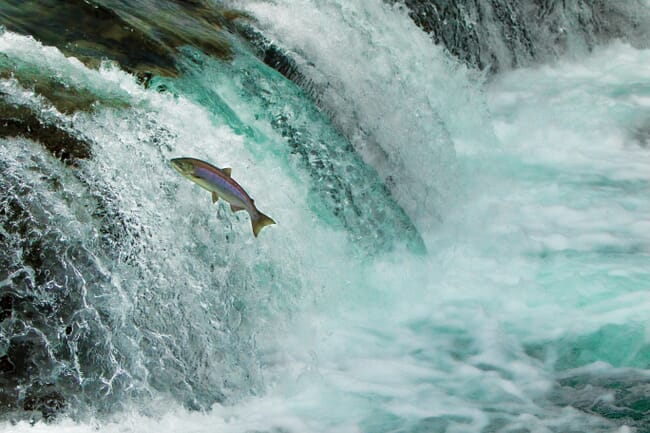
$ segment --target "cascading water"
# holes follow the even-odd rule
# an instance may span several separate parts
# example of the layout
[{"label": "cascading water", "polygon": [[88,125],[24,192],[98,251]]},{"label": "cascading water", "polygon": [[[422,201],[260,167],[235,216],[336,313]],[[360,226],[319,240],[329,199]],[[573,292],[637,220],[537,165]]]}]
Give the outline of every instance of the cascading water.
[{"label": "cascading water", "polygon": [[[0,431],[395,432],[650,432],[650,348],[647,317],[650,300],[650,61],[647,22],[650,6],[642,2],[522,2],[364,2],[285,0],[230,3],[239,13],[209,2],[64,0],[58,13],[32,2],[6,1],[0,13],[0,117]],[[248,219],[178,175],[169,165],[170,157],[199,157],[231,171],[264,211],[278,222],[253,239]],[[548,41],[553,29],[539,11],[568,26],[561,47]],[[66,10],[84,11],[78,31],[64,30]],[[489,73],[476,70],[493,52],[499,63]],[[467,31],[457,17],[480,16]],[[554,52],[572,55],[545,66]],[[96,62],[96,51],[117,62]],[[136,41],[148,53],[139,61]]]},{"label": "cascading water", "polygon": [[[482,137],[489,141],[491,131],[483,125],[481,100],[469,83],[470,72],[444,52],[443,48],[432,45],[427,34],[412,31],[413,25],[405,10],[384,5],[376,7],[333,2],[316,9],[311,2],[292,2],[276,4],[249,2],[245,8],[259,19],[265,34],[288,45],[294,62],[302,67],[300,72],[317,94],[320,106],[331,116],[336,127],[343,132],[366,162],[374,167],[391,190],[392,194],[421,230],[430,230],[437,222],[436,215],[453,189],[455,159],[452,140],[483,129]],[[323,38],[322,34],[332,34],[332,38]],[[418,53],[417,57],[401,53]],[[382,92],[375,91],[378,85]]]}]

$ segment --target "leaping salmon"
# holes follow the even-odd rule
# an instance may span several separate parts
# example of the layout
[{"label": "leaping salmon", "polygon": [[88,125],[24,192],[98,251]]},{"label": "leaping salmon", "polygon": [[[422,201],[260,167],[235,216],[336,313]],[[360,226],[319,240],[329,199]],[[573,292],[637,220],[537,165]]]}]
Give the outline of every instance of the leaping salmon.
[{"label": "leaping salmon", "polygon": [[250,215],[253,232],[256,238],[262,228],[268,225],[275,224],[274,220],[259,211],[248,194],[235,180],[231,178],[231,168],[226,168],[220,169],[206,162],[193,158],[175,158],[170,161],[173,168],[185,177],[212,193],[212,203],[216,202],[220,197],[229,203],[232,211],[235,212],[242,210],[246,210]]}]

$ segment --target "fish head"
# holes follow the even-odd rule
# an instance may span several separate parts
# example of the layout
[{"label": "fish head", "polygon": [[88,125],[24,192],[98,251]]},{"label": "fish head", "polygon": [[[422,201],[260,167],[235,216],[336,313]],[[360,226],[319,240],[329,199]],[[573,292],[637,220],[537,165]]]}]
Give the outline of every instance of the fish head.
[{"label": "fish head", "polygon": [[193,175],[195,167],[191,160],[188,158],[175,158],[170,161],[171,166],[179,173],[185,177],[189,177]]}]

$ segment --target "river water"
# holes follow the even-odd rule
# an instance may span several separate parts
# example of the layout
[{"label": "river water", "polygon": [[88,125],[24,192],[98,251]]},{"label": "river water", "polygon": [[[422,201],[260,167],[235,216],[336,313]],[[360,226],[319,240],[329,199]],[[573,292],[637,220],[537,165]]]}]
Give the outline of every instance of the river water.
[{"label": "river water", "polygon": [[[40,119],[91,145],[91,156],[63,162],[28,133],[0,138],[2,246],[0,341],[3,410],[0,431],[15,432],[419,432],[650,432],[650,50],[617,40],[546,61],[488,74],[457,60],[412,22],[406,8],[380,3],[277,1],[234,4],[254,16],[257,31],[286,51],[301,73],[296,85],[257,58],[253,46],[230,34],[233,57],[217,61],[186,44],[177,55],[182,73],[174,77],[154,76],[146,89],[115,63],[105,62],[94,69],[33,38],[7,30],[0,36],[0,59],[12,68],[13,76],[0,76],[0,93],[9,107],[26,107]],[[246,213],[233,214],[223,202],[212,205],[209,194],[175,173],[167,161],[180,156],[196,157],[232,169],[232,175],[277,223],[253,238]],[[62,109],[25,82],[34,78],[92,95],[92,108]]]}]

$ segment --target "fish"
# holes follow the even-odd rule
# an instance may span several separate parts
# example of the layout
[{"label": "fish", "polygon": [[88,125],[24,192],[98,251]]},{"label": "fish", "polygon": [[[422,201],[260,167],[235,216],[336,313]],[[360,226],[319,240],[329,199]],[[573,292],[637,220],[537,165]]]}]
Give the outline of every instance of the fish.
[{"label": "fish", "polygon": [[209,163],[198,159],[186,157],[170,159],[171,166],[180,174],[205,189],[212,193],[212,202],[215,203],[220,198],[229,203],[232,211],[237,212],[242,210],[246,210],[250,216],[253,233],[256,238],[261,229],[266,226],[277,223],[275,221],[258,210],[255,205],[254,201],[242,187],[231,176],[231,168],[219,168]]}]

